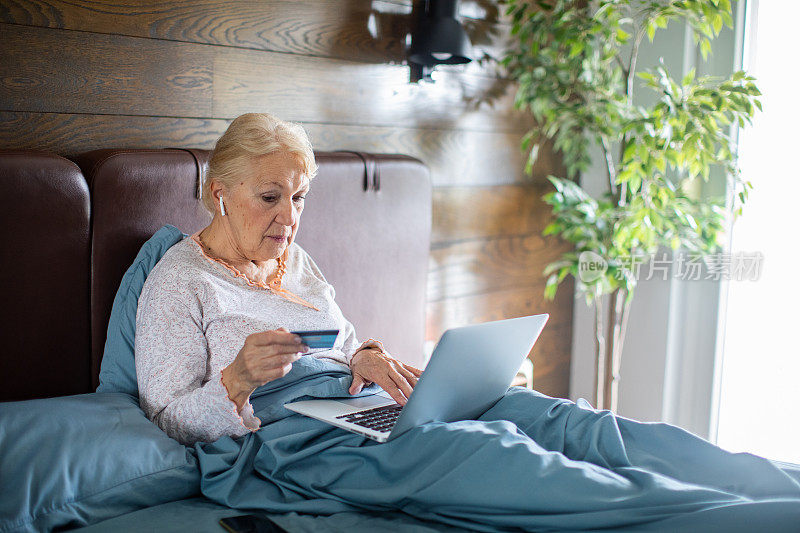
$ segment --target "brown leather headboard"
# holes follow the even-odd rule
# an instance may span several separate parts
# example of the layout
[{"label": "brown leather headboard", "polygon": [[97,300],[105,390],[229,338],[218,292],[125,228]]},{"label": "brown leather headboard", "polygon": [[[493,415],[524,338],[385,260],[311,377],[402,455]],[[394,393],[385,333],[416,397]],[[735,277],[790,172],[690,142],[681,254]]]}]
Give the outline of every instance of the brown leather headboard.
[{"label": "brown leather headboard", "polygon": [[0,152],[0,188],[5,198],[0,214],[1,249],[0,288],[3,293],[0,315],[3,348],[0,354],[0,399],[16,399],[73,394],[91,390],[90,345],[89,271],[90,205],[89,190],[76,164],[53,154],[38,152]]},{"label": "brown leather headboard", "polygon": [[[0,358],[0,401],[90,392],[96,386],[111,306],[121,278],[145,240],[164,224],[173,224],[188,234],[204,227],[211,220],[198,201],[200,177],[209,157],[208,150],[101,150],[74,157],[83,175],[73,163],[50,154],[0,152],[0,177],[14,194],[13,208],[3,211],[3,286],[14,286],[13,304],[0,310],[4,330],[16,340]],[[311,255],[336,291],[336,301],[353,324],[360,339],[379,338],[397,358],[421,367],[423,363],[425,293],[431,221],[431,186],[427,168],[417,160],[406,156],[345,153],[316,153],[319,173],[312,183],[296,240]],[[47,212],[44,218],[35,217],[41,211]]]}]

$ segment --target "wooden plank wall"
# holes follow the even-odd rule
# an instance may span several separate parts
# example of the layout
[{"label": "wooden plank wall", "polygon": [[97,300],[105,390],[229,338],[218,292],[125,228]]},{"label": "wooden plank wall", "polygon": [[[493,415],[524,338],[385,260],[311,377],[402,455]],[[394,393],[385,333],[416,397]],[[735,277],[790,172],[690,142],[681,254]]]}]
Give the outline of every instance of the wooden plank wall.
[{"label": "wooden plank wall", "polygon": [[[429,164],[434,185],[434,215],[427,311],[427,339],[436,340],[447,327],[548,311],[552,319],[532,352],[535,388],[549,395],[568,396],[573,287],[564,286],[553,303],[543,302],[543,267],[563,250],[556,241],[540,237],[549,215],[541,200],[546,174],[560,171],[558,158],[545,151],[532,180],[523,176],[519,140],[532,123],[529,117],[513,109],[514,86],[488,61],[440,68],[434,84],[409,84],[409,68],[403,64],[406,38],[411,22],[412,0],[296,0],[292,1],[148,0],[137,2],[78,0],[0,0],[0,148],[48,149],[66,155],[103,147],[211,147],[233,117],[245,112],[264,111],[304,124],[317,150],[353,150],[414,155]],[[464,0],[459,11],[479,56],[499,54],[510,28],[490,0]]]}]

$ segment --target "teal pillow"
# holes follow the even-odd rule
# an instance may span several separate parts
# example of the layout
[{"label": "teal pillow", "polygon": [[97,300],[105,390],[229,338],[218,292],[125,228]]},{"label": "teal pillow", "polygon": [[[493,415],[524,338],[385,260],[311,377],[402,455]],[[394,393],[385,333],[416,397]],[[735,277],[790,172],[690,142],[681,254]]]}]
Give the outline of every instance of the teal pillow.
[{"label": "teal pillow", "polygon": [[175,441],[145,417],[135,398],[123,393],[91,393],[57,398],[0,403],[0,533],[59,530],[84,526],[139,509],[200,495],[200,474],[194,450]]},{"label": "teal pillow", "polygon": [[138,389],[134,359],[135,345],[136,314],[140,295],[145,281],[151,270],[169,248],[187,236],[174,226],[167,224],[162,227],[149,239],[144,244],[123,277],[114,300],[108,326],[105,346],[100,370],[98,392],[124,392],[138,399]]}]

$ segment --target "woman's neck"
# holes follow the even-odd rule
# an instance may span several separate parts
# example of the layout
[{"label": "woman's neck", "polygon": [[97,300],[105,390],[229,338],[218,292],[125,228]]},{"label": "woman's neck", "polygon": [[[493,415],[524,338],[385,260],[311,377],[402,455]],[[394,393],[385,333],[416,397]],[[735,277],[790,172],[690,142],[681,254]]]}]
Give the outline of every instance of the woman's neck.
[{"label": "woman's neck", "polygon": [[268,283],[276,274],[278,265],[277,258],[266,261],[253,261],[242,254],[234,243],[234,239],[218,224],[214,224],[219,221],[215,215],[211,224],[201,231],[198,237],[207,254],[214,258],[222,260],[237,269],[253,281]]}]

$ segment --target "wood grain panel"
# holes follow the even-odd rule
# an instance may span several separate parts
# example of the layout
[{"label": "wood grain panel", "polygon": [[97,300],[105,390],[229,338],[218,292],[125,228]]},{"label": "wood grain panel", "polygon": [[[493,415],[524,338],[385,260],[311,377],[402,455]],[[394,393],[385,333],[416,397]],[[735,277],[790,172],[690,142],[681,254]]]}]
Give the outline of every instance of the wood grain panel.
[{"label": "wood grain panel", "polygon": [[[508,184],[524,181],[518,134],[468,131],[428,130],[410,128],[304,123],[316,150],[353,150],[380,153],[401,153],[418,157],[430,167],[434,186],[460,186]],[[227,120],[78,114],[9,112],[0,112],[0,147],[20,149],[44,149],[69,155],[100,148],[211,148],[228,126]],[[448,227],[438,239],[461,238],[480,235],[479,229],[483,223],[499,232],[504,222],[487,219],[469,221],[469,216],[458,222],[460,208],[473,209],[470,204],[474,197],[464,191],[455,193],[452,208],[442,203],[451,201],[444,197],[435,205],[435,216],[444,218]],[[534,179],[542,181],[558,162],[553,154],[543,149],[541,159],[534,169]],[[521,204],[503,204],[505,198],[513,194],[513,190],[498,194],[503,198],[492,200],[492,193],[487,189],[478,189],[476,195],[484,191],[497,206],[496,211],[484,210],[487,217],[500,216],[504,205],[512,206]]]},{"label": "wood grain panel", "polygon": [[[4,93],[1,110],[183,117],[233,118],[244,112],[269,110],[287,120],[335,123],[520,132],[532,125],[530,117],[512,109],[514,86],[509,81],[441,72],[437,84],[408,84],[408,69],[402,66],[378,65],[269,52],[61,30],[0,24],[0,86]],[[490,93],[500,95],[493,108],[484,101]]]},{"label": "wood grain panel", "polygon": [[528,235],[463,241],[432,245],[428,278],[427,301],[430,302],[500,290],[530,287],[544,285],[543,271],[546,265],[559,257],[564,249],[564,244],[553,238],[544,238],[538,232]]},{"label": "wood grain panel", "polygon": [[529,355],[534,364],[534,388],[548,395],[563,397],[568,396],[571,352],[572,296],[572,284],[568,281],[558,292],[554,302],[546,302],[543,297],[544,284],[518,289],[511,289],[443,300],[427,304],[426,340],[436,341],[446,329],[465,325],[548,312],[551,316],[546,326]]},{"label": "wood grain panel", "polygon": [[255,109],[268,109],[297,121],[320,121],[320,117],[325,117],[325,122],[366,125],[386,125],[436,129],[468,129],[478,131],[524,132],[534,125],[531,117],[512,108],[516,85],[506,80],[494,79],[451,72],[438,72],[436,84],[413,84],[408,82],[408,68],[397,65],[367,64],[349,61],[296,56],[249,50],[216,48],[214,65],[214,117],[230,118]]},{"label": "wood grain panel", "polygon": [[[134,3],[85,0],[5,0],[0,8],[0,22],[42,27],[256,49],[375,63],[402,63],[405,59],[406,36],[412,25],[411,2],[398,2],[359,0],[295,0],[290,2],[277,0],[228,2],[216,0],[175,1],[145,0]],[[510,28],[508,24],[496,23],[491,14],[465,3],[460,11],[472,16],[462,20],[473,45],[475,58],[500,55],[508,40]],[[474,62],[458,70],[496,77],[496,64]]]},{"label": "wood grain panel", "polygon": [[165,43],[160,41],[0,24],[0,88],[3,94],[0,110],[127,114],[131,115],[212,116],[212,78],[211,67],[214,55],[212,47],[180,43]]},{"label": "wood grain panel", "polygon": [[48,150],[67,156],[102,148],[201,148],[212,149],[216,141],[227,127],[228,121],[217,119],[194,119],[139,116],[94,115],[49,113],[6,112],[0,111],[0,147],[7,149],[29,149]]},{"label": "wood grain panel", "polygon": [[534,167],[532,179],[523,175],[524,160],[519,149],[521,134],[450,130],[385,127],[337,126],[304,123],[313,144],[320,149],[347,149],[381,153],[393,152],[413,155],[426,163],[431,169],[434,187],[510,184],[528,181],[543,182],[548,174],[558,171],[560,158],[549,149],[541,149],[540,159]]},{"label": "wood grain panel", "polygon": [[466,187],[438,187],[433,190],[433,224],[432,243],[436,244],[458,240],[504,236],[523,235],[540,231],[546,226],[551,217],[551,208],[543,202],[542,197],[545,193],[551,191],[553,187],[548,183],[537,182],[528,184]]}]

